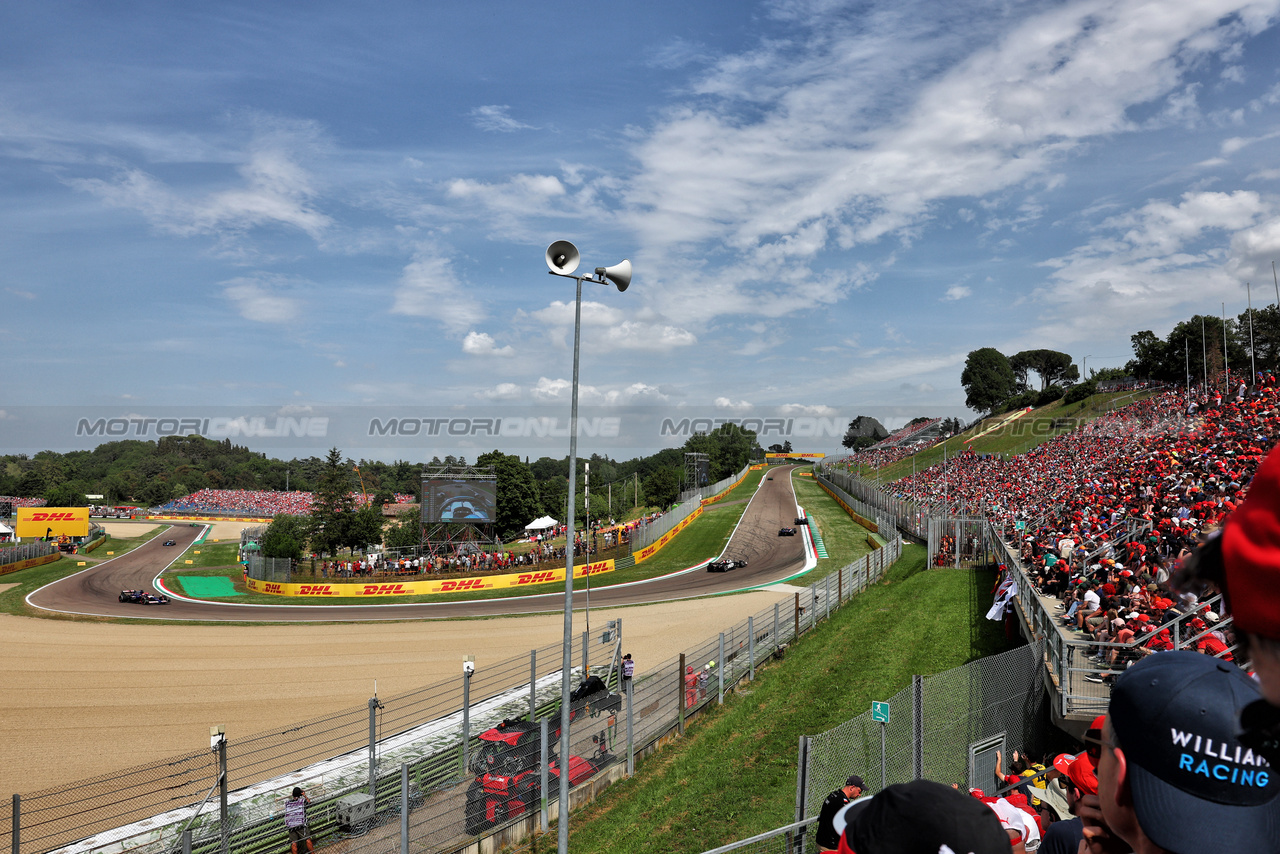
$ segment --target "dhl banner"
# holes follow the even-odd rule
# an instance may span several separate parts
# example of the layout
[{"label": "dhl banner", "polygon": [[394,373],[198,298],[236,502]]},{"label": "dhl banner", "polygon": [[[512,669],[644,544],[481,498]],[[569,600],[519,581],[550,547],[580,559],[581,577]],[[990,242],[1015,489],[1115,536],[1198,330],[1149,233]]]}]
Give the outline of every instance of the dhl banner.
[{"label": "dhl banner", "polygon": [[748,472],[744,472],[743,476],[741,477],[719,494],[700,501],[703,506],[717,502],[729,495],[732,491],[745,480]]},{"label": "dhl banner", "polygon": [[[247,590],[266,594],[301,597],[374,597],[424,595],[475,590],[501,589],[564,581],[565,567],[560,568],[490,576],[412,581],[354,582],[319,581],[310,583],[286,583],[270,582],[249,578],[245,579]],[[575,566],[574,578],[594,576],[614,571],[614,559]]]},{"label": "dhl banner", "polygon": [[15,535],[21,538],[42,538],[48,534],[54,536],[87,536],[89,527],[89,507],[59,508],[55,507],[17,508]]},{"label": "dhl banner", "polygon": [[769,468],[767,464],[754,464],[749,468],[753,471]]},{"label": "dhl banner", "polygon": [[634,554],[635,563],[639,563],[655,554],[672,539],[702,514],[704,508],[700,505],[697,509],[664,535],[656,542]]},{"label": "dhl banner", "polygon": [[764,455],[768,459],[804,459],[825,458],[825,453],[795,453],[768,452]]}]

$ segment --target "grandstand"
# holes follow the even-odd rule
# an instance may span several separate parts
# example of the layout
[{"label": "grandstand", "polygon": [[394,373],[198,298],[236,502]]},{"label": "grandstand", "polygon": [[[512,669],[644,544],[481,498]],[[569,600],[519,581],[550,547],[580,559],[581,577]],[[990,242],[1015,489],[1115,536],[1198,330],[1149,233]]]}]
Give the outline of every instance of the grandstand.
[{"label": "grandstand", "polygon": [[[278,514],[305,516],[311,514],[314,501],[314,493],[297,491],[237,490],[203,489],[178,499],[174,499],[152,510],[157,514],[246,516],[258,518],[273,517]],[[371,504],[371,496],[365,493],[351,492],[350,497],[357,508]],[[413,495],[396,494],[392,503],[403,504],[412,503],[415,499]]]}]

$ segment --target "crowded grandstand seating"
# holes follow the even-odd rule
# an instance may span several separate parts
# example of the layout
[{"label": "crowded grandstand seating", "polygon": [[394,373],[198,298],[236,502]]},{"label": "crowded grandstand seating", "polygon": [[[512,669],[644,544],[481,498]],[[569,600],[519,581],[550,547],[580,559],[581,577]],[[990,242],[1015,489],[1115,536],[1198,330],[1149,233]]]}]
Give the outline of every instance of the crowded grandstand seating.
[{"label": "crowded grandstand seating", "polygon": [[36,507],[45,506],[46,502],[43,498],[20,497],[8,496],[0,496],[0,503],[10,503],[14,508],[23,507]]},{"label": "crowded grandstand seating", "polygon": [[[229,490],[203,489],[182,498],[170,501],[156,508],[158,512],[167,514],[228,515],[262,517],[272,517],[278,514],[299,515],[310,515],[314,493],[295,491],[287,492],[260,490]],[[351,497],[357,507],[367,504],[370,497],[353,491]],[[396,494],[394,503],[408,503],[414,500],[414,496]]]}]

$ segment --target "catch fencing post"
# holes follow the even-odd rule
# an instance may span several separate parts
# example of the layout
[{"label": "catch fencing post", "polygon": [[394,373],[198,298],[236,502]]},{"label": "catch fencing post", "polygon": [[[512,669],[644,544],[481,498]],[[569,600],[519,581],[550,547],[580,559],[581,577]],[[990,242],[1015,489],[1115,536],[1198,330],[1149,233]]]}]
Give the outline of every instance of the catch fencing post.
[{"label": "catch fencing post", "polygon": [[632,700],[634,692],[634,685],[625,693],[626,705],[627,760],[627,777],[634,776],[635,769],[633,715],[633,709]]},{"label": "catch fencing post", "polygon": [[586,679],[589,674],[589,662],[588,658],[589,652],[588,634],[585,630],[582,635],[582,679]]},{"label": "catch fencing post", "polygon": [[912,755],[913,779],[921,779],[923,775],[923,740],[924,736],[923,715],[923,677],[919,675],[912,676],[913,736]]},{"label": "catch fencing post", "polygon": [[824,580],[824,620],[829,621],[831,612],[830,599],[830,576],[828,575]]},{"label": "catch fencing post", "polygon": [[230,850],[229,840],[230,832],[230,824],[228,800],[229,789],[227,771],[226,739],[224,734],[219,734],[217,747],[219,767],[220,822],[221,854],[229,854]]},{"label": "catch fencing post", "polygon": [[[470,673],[464,664],[463,687],[461,770],[462,777],[466,777],[469,764],[469,693]],[[373,769],[372,752],[372,709],[371,712],[371,794],[375,794],[372,790]]]},{"label": "catch fencing post", "polygon": [[717,671],[718,679],[718,704],[723,705],[724,693],[725,653],[724,638],[724,633],[720,631],[719,635],[718,656],[719,654]]},{"label": "catch fencing post", "polygon": [[686,689],[685,685],[686,671],[686,658],[685,653],[681,652],[679,659],[679,665],[677,673],[678,702],[678,734],[683,735],[685,731],[686,701]]},{"label": "catch fencing post", "polygon": [[531,649],[530,654],[530,683],[529,706],[529,719],[532,723],[536,718],[536,683],[537,679],[536,660],[536,649]]},{"label": "catch fencing post", "polygon": [[188,828],[183,830],[182,839],[182,854],[191,854],[192,838],[192,831]]},{"label": "catch fencing post", "polygon": [[837,575],[837,595],[838,601],[841,605],[843,602],[843,577],[845,568],[841,568]]},{"label": "catch fencing post", "polygon": [[401,854],[409,854],[409,769],[407,763],[402,763],[401,767],[400,832],[400,848]]},{"label": "catch fencing post", "polygon": [[800,634],[800,615],[801,611],[800,594],[798,591],[794,595],[794,639],[798,641]]},{"label": "catch fencing post", "polygon": [[[808,766],[809,738],[802,735],[799,740],[797,771],[797,788],[795,813],[797,822],[804,821],[806,808],[808,781]],[[803,854],[806,828],[801,828],[797,836],[794,848],[795,854]]]},{"label": "catch fencing post", "polygon": [[540,831],[546,833],[548,829],[548,751],[549,721],[545,718],[540,721]]},{"label": "catch fencing post", "polygon": [[748,620],[748,634],[749,670],[749,681],[754,681],[755,667],[755,637],[753,617],[749,615]]},{"label": "catch fencing post", "polygon": [[20,854],[20,807],[21,799],[19,794],[12,795],[12,809],[11,854]]},{"label": "catch fencing post", "polygon": [[781,645],[780,634],[780,603],[775,601],[774,610],[774,623],[773,630],[774,652],[776,654]]}]

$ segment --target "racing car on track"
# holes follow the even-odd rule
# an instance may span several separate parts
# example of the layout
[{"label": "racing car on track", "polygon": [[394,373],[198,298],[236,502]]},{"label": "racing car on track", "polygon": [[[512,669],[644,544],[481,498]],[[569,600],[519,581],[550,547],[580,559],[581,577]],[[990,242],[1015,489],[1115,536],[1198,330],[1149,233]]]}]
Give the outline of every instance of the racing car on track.
[{"label": "racing car on track", "polygon": [[707,572],[724,572],[736,568],[747,566],[747,560],[743,559],[726,559],[722,560],[718,560],[708,563],[707,568]]},{"label": "racing car on track", "polygon": [[796,533],[796,529],[793,527],[782,527],[779,531],[779,536],[794,536]]},{"label": "racing car on track", "polygon": [[[470,768],[477,776],[467,789],[465,807],[465,831],[474,834],[533,810],[540,798],[540,729],[539,724],[521,720],[506,720],[477,736],[480,744]],[[615,756],[608,752],[608,729],[616,725],[616,714],[621,707],[622,697],[609,691],[602,679],[591,676],[570,694],[570,720],[607,714],[604,731],[591,737],[596,751],[589,759],[571,754],[568,764],[569,786],[575,786],[615,760]],[[548,786],[553,790],[559,787],[560,766],[556,748],[560,733],[558,725],[548,729]]]},{"label": "racing car on track", "polygon": [[163,604],[168,604],[170,601],[168,597],[162,594],[151,593],[144,590],[123,590],[119,595],[119,601],[123,603],[127,602],[132,603],[148,605]]},{"label": "racing car on track", "polygon": [[163,544],[163,546],[167,547],[176,545],[176,542],[173,540],[166,540]]}]

